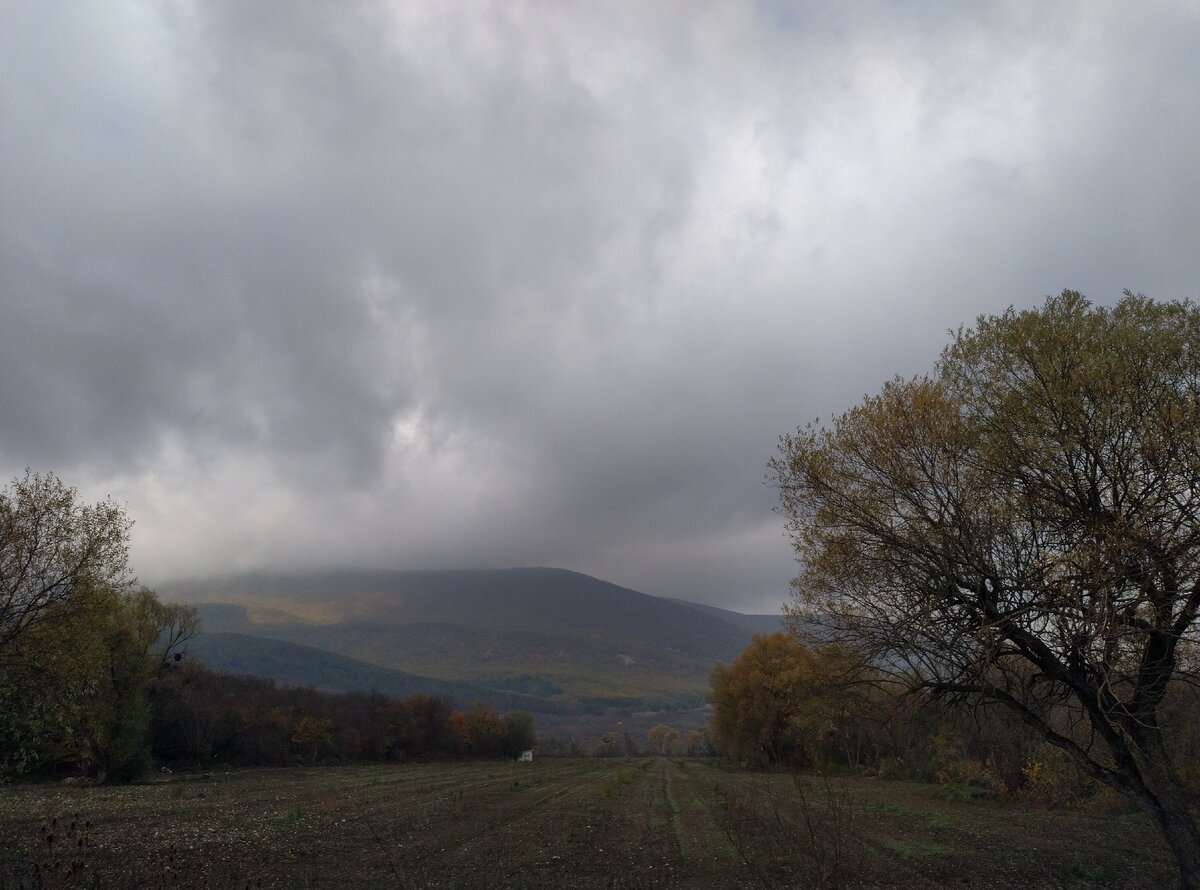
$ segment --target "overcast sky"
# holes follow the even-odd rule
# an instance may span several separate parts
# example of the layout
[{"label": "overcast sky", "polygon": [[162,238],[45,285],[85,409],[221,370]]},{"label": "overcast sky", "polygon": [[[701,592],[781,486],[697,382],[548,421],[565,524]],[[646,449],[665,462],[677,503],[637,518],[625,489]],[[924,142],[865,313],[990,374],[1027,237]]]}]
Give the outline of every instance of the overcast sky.
[{"label": "overcast sky", "polygon": [[545,2],[4,2],[0,10],[0,470],[7,481],[30,469],[55,472],[92,501],[111,494],[135,518],[133,566],[145,582],[255,568],[564,566],[647,592],[755,611],[777,610],[796,567],[763,472],[781,433],[848,408],[891,376],[928,370],[953,326],[1072,287],[1109,304],[1127,287],[1161,299],[1200,298],[1200,5],[1196,2],[853,3]]}]

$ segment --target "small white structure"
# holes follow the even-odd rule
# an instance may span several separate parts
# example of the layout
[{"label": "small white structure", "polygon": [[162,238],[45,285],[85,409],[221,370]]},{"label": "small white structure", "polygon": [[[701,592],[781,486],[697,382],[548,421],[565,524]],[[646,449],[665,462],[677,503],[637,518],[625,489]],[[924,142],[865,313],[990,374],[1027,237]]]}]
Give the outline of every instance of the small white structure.
[{"label": "small white structure", "polygon": [[533,750],[532,749],[528,750],[524,750],[517,759],[518,762],[533,762]]}]

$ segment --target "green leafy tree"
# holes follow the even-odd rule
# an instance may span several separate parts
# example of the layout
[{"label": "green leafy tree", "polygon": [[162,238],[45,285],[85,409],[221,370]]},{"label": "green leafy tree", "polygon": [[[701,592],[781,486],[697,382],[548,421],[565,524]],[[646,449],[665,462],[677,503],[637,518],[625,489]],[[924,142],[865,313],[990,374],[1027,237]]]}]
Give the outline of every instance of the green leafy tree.
[{"label": "green leafy tree", "polygon": [[100,655],[97,673],[92,682],[91,712],[87,724],[90,751],[99,775],[110,780],[129,780],[148,767],[150,757],[149,733],[152,714],[151,698],[157,682],[183,646],[197,631],[196,613],[191,607],[163,604],[152,591],[144,588],[135,592],[115,596],[95,618],[91,632],[98,637]]},{"label": "green leafy tree", "polygon": [[162,604],[148,589],[132,592],[127,560],[130,520],[111,500],[89,505],[54,475],[27,473],[0,492],[0,772],[17,774],[52,770],[64,766],[92,769],[105,778],[128,778],[148,761],[151,684],[196,630],[195,612],[187,607]]},{"label": "green leafy tree", "polygon": [[1183,643],[1195,639],[1200,595],[1200,309],[1190,302],[1160,303],[1129,294],[1112,309],[1095,307],[1077,293],[1065,292],[1039,309],[980,318],[974,328],[956,333],[932,373],[911,380],[897,379],[826,426],[810,425],[782,438],[780,455],[769,465],[801,566],[793,615],[822,622],[827,635],[846,641],[916,685],[970,703],[995,702],[1009,708],[1090,776],[1131,797],[1153,818],[1174,851],[1185,888],[1200,888],[1200,838],[1164,734],[1161,706],[1173,683],[1200,679]]},{"label": "green leafy tree", "polygon": [[98,618],[128,582],[127,552],[130,523],[122,510],[108,500],[91,506],[80,501],[79,494],[52,474],[27,473],[0,491],[0,772],[19,773],[52,768],[58,761],[75,759],[80,742],[80,729],[92,702],[94,680],[102,668],[103,651],[93,631]]},{"label": "green leafy tree", "polygon": [[[52,772],[60,766],[86,766],[91,764],[86,730],[95,711],[97,681],[103,678],[107,659],[101,635],[96,631],[106,619],[100,598],[88,593],[86,607],[72,603],[68,614],[33,623],[0,660],[0,773],[16,775]],[[51,612],[66,606],[48,606]]]}]

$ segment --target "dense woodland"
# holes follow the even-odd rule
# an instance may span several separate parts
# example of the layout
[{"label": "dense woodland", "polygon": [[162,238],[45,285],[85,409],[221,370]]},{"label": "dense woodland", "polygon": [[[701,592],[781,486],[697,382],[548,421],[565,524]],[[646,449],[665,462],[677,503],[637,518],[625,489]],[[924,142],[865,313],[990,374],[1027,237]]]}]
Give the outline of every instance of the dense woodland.
[{"label": "dense woodland", "polygon": [[155,760],[172,764],[286,765],[300,763],[432,759],[451,757],[512,757],[536,745],[533,717],[524,711],[511,711],[504,715],[482,702],[460,709],[448,700],[420,693],[401,699],[381,695],[334,693],[280,686],[270,680],[211,672],[199,664],[179,670],[155,692],[150,738]]}]

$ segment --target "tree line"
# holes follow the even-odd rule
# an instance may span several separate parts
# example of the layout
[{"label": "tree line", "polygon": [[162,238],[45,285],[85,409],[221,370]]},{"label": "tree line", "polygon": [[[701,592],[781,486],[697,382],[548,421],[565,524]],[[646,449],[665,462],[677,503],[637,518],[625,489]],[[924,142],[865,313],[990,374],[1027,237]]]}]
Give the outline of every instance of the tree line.
[{"label": "tree line", "polygon": [[[835,644],[808,646],[791,634],[756,635],[741,654],[728,664],[717,664],[711,676],[712,715],[707,736],[717,753],[749,766],[842,772],[972,786],[984,793],[1025,798],[1051,806],[1094,803],[1106,807],[1120,805],[1109,787],[1087,775],[1037,730],[998,705],[972,707],[918,689]],[[1191,798],[1200,803],[1200,688],[1182,682],[1174,684],[1162,708],[1161,721],[1169,740],[1168,751]],[[1065,731],[1079,720],[1065,705],[1051,718]]]},{"label": "tree line", "polygon": [[503,715],[482,701],[460,709],[449,699],[418,693],[401,700],[380,694],[323,692],[314,689],[282,686],[268,679],[219,673],[195,663],[181,667],[158,692],[150,736],[153,756],[159,763],[204,766],[216,763],[235,766],[397,761],[415,759],[514,757],[537,744],[533,716],[517,709]]}]

